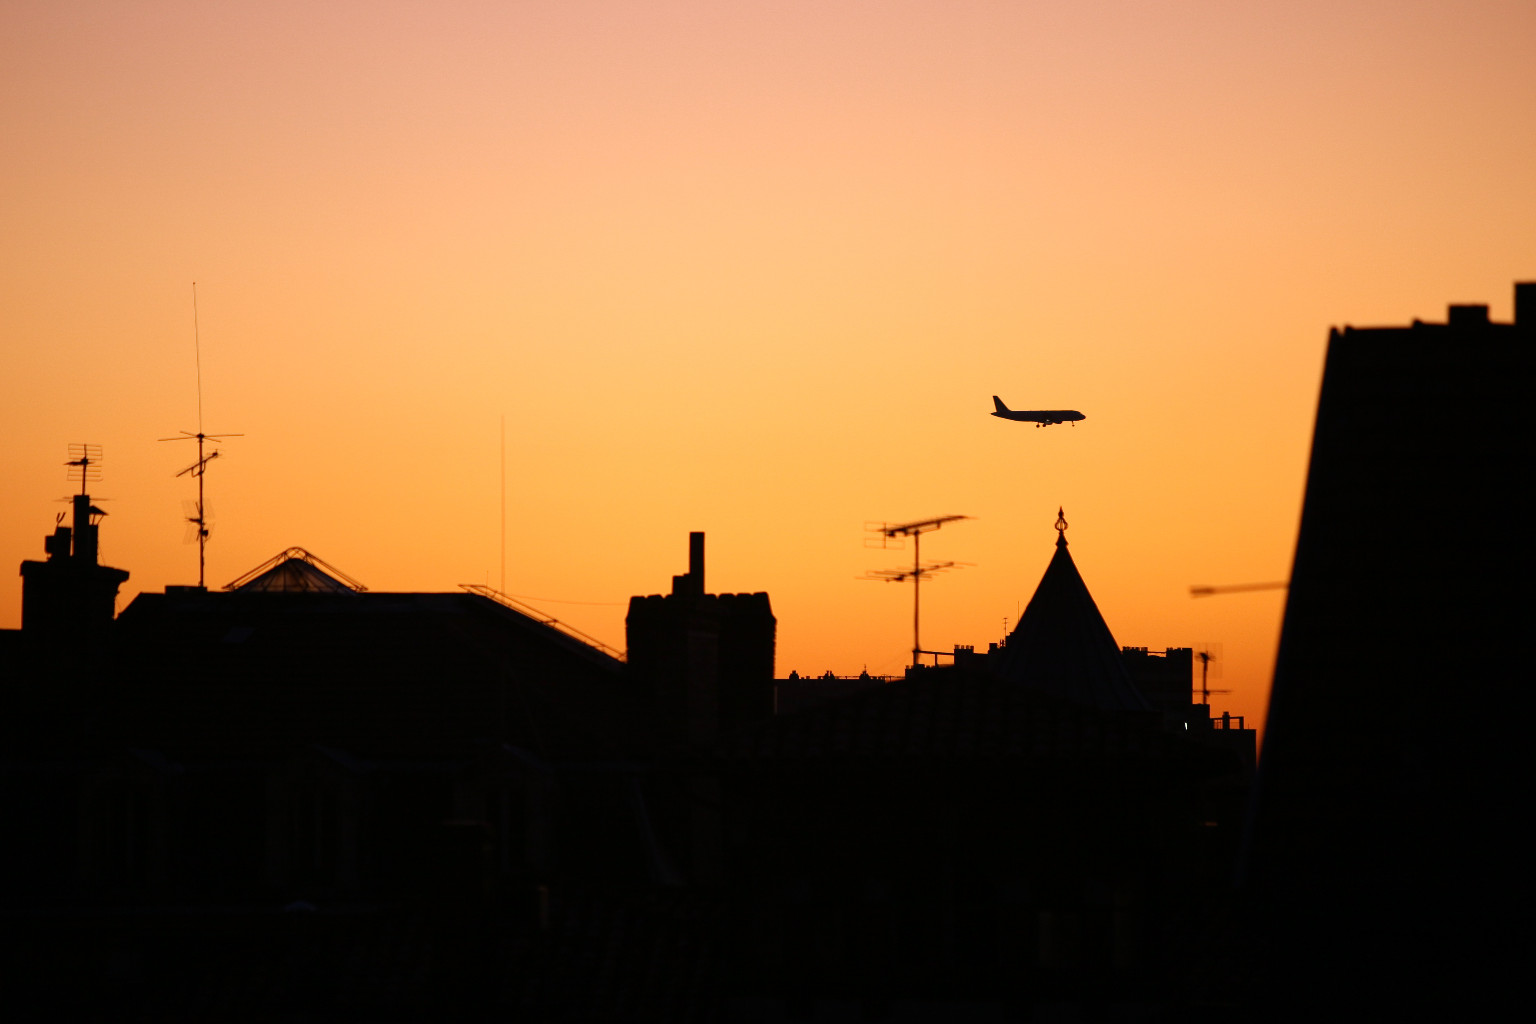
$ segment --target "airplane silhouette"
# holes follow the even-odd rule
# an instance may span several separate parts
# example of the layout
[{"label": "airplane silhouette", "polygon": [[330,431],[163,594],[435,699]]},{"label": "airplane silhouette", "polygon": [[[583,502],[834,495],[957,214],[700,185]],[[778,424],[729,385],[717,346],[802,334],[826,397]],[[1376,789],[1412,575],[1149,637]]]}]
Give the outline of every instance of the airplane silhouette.
[{"label": "airplane silhouette", "polygon": [[1083,413],[1073,410],[1042,410],[1022,411],[1010,410],[1000,398],[994,395],[995,411],[991,414],[1004,419],[1033,422],[1039,427],[1066,422],[1072,422],[1086,419]]}]

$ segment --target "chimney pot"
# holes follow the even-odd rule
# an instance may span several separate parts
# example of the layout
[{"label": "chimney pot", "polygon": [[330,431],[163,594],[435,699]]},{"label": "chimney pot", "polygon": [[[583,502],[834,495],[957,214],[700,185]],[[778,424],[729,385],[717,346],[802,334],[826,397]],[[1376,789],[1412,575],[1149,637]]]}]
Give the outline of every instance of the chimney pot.
[{"label": "chimney pot", "polygon": [[705,584],[704,547],[704,533],[700,531],[690,532],[689,539],[689,575],[692,581],[693,593],[702,595],[707,592]]}]

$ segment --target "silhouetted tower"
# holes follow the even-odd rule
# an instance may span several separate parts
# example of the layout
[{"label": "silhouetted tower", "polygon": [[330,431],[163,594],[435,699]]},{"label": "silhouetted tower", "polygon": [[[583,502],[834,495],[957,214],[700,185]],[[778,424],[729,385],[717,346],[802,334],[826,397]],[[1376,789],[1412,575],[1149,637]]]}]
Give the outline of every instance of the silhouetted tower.
[{"label": "silhouetted tower", "polygon": [[109,627],[115,615],[115,602],[120,585],[130,577],[128,571],[99,565],[99,524],[105,512],[93,505],[86,489],[89,482],[100,478],[101,446],[83,444],[70,446],[71,476],[80,480],[81,491],[72,498],[72,525],[57,525],[52,535],[44,539],[47,561],[24,561],[21,566],[23,581],[22,630],[45,643],[67,649],[97,637]]},{"label": "silhouetted tower", "polygon": [[1068,525],[1061,507],[1055,525],[1058,535],[1056,549],[1034,593],[996,660],[994,672],[1009,683],[1048,692],[1073,702],[1106,711],[1144,713],[1154,709],[1133,678],[1120,649],[1072,559],[1065,536]]},{"label": "silhouetted tower", "polygon": [[703,532],[690,533],[688,573],[674,577],[670,595],[632,596],[626,621],[629,672],[639,687],[648,695],[663,742],[711,746],[720,732],[772,716],[776,624],[767,593],[713,594],[705,593]]}]

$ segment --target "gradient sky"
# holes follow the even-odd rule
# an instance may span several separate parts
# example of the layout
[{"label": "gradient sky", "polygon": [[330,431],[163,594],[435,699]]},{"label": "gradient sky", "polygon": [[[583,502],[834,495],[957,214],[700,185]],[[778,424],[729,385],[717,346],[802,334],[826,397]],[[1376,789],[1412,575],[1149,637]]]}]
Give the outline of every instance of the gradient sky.
[{"label": "gradient sky", "polygon": [[[9,0],[0,6],[1,466],[0,565],[37,557],[70,486],[63,464],[71,441],[105,447],[103,560],[133,573],[121,597],[197,580],[196,546],[183,544],[193,445],[155,440],[200,428],[191,283],[198,282],[203,430],[238,433],[209,472],[209,585],[218,587],[292,544],[306,547],[375,590],[441,590],[502,580],[502,422],[505,426],[505,589],[619,647],[628,595],[661,592],[686,568],[688,530],[707,531],[710,590],[768,590],[779,621],[779,672],[897,672],[910,656],[911,587],[860,580],[911,555],[865,549],[865,521],[974,515],[924,539],[924,556],[975,563],[924,586],[924,647],[985,646],[1010,626],[1050,559],[1057,506],[1065,506],[1073,554],[1120,644],[1221,647],[1220,709],[1262,715],[1283,601],[1276,591],[1191,600],[1189,585],[1282,579],[1288,575],[1327,328],[1443,320],[1448,302],[1484,302],[1508,321],[1513,281],[1536,278],[1536,3],[1513,2],[785,2],[82,2]],[[1043,430],[988,417],[994,392],[1017,408],[1080,408],[1087,421]],[[0,589],[0,627],[20,624],[20,578]]]}]

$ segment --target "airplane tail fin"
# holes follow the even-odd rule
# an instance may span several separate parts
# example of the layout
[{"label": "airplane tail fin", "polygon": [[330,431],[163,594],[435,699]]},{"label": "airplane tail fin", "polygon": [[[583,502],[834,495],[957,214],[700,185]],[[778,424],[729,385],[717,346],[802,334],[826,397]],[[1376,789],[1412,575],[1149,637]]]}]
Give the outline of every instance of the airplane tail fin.
[{"label": "airplane tail fin", "polygon": [[1003,401],[998,396],[994,395],[993,397],[996,413],[1005,413],[1010,411]]}]

